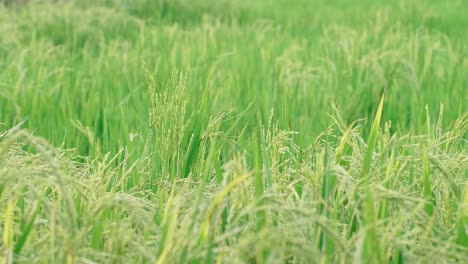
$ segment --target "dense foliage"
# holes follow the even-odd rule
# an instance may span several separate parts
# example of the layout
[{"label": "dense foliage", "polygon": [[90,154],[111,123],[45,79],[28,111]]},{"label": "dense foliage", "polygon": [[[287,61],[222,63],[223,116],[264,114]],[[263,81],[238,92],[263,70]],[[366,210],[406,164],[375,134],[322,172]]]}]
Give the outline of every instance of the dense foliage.
[{"label": "dense foliage", "polygon": [[468,260],[467,111],[468,78],[466,1],[414,1],[198,0],[88,0],[76,1],[0,1],[0,207],[0,263],[381,263],[461,263]]}]

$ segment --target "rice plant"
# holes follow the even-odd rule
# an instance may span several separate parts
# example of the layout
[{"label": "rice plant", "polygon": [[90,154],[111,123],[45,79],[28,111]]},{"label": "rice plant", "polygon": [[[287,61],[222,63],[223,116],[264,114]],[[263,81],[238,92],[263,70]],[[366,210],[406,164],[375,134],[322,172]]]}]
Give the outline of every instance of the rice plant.
[{"label": "rice plant", "polygon": [[465,263],[468,259],[468,227],[467,78],[465,1],[340,1],[211,1],[162,0],[152,1],[99,0],[95,1],[32,1],[0,6],[0,205],[0,263]]}]

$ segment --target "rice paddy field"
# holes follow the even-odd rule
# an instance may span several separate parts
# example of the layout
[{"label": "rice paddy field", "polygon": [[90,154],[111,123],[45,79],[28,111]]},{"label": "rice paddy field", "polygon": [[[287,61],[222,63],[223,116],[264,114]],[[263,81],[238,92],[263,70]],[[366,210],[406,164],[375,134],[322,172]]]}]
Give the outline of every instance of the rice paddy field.
[{"label": "rice paddy field", "polygon": [[125,0],[25,1],[0,0],[0,263],[401,263],[468,263],[468,1],[458,0],[359,0]]}]

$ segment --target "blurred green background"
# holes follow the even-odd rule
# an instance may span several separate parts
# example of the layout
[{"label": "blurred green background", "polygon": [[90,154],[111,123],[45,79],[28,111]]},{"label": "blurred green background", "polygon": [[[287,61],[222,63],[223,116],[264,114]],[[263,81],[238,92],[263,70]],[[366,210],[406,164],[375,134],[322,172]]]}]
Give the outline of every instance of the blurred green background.
[{"label": "blurred green background", "polygon": [[236,136],[243,130],[245,141],[273,116],[281,128],[301,132],[296,137],[301,144],[307,145],[332,122],[333,103],[347,123],[373,115],[383,90],[387,91],[383,120],[392,122],[392,131],[402,133],[426,131],[426,104],[433,122],[437,119],[441,102],[445,105],[444,127],[466,111],[468,72],[466,39],[468,35],[466,12],[468,1],[359,1],[337,0],[330,1],[280,0],[237,1],[143,0],[96,0],[92,1],[33,1],[29,4],[12,3],[0,8],[0,119],[5,129],[26,119],[25,127],[57,145],[76,148],[81,154],[94,155],[97,146],[105,152],[115,152],[126,145],[137,154],[142,151],[143,145],[130,142],[129,133],[147,134],[147,120],[150,104],[144,76],[144,64],[154,74],[157,88],[162,91],[175,68],[187,76],[187,113],[195,112],[202,102],[206,102],[205,113],[199,113],[194,122],[204,122],[211,115],[225,111],[234,115],[245,112],[231,133]]}]

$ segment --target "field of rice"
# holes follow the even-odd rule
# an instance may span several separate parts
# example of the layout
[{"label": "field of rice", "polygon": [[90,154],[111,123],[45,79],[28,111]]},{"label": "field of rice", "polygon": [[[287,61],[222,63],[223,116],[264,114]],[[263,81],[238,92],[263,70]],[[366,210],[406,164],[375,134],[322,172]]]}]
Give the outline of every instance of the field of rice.
[{"label": "field of rice", "polygon": [[0,263],[321,263],[468,263],[468,0],[75,0],[50,1],[0,0]]}]

